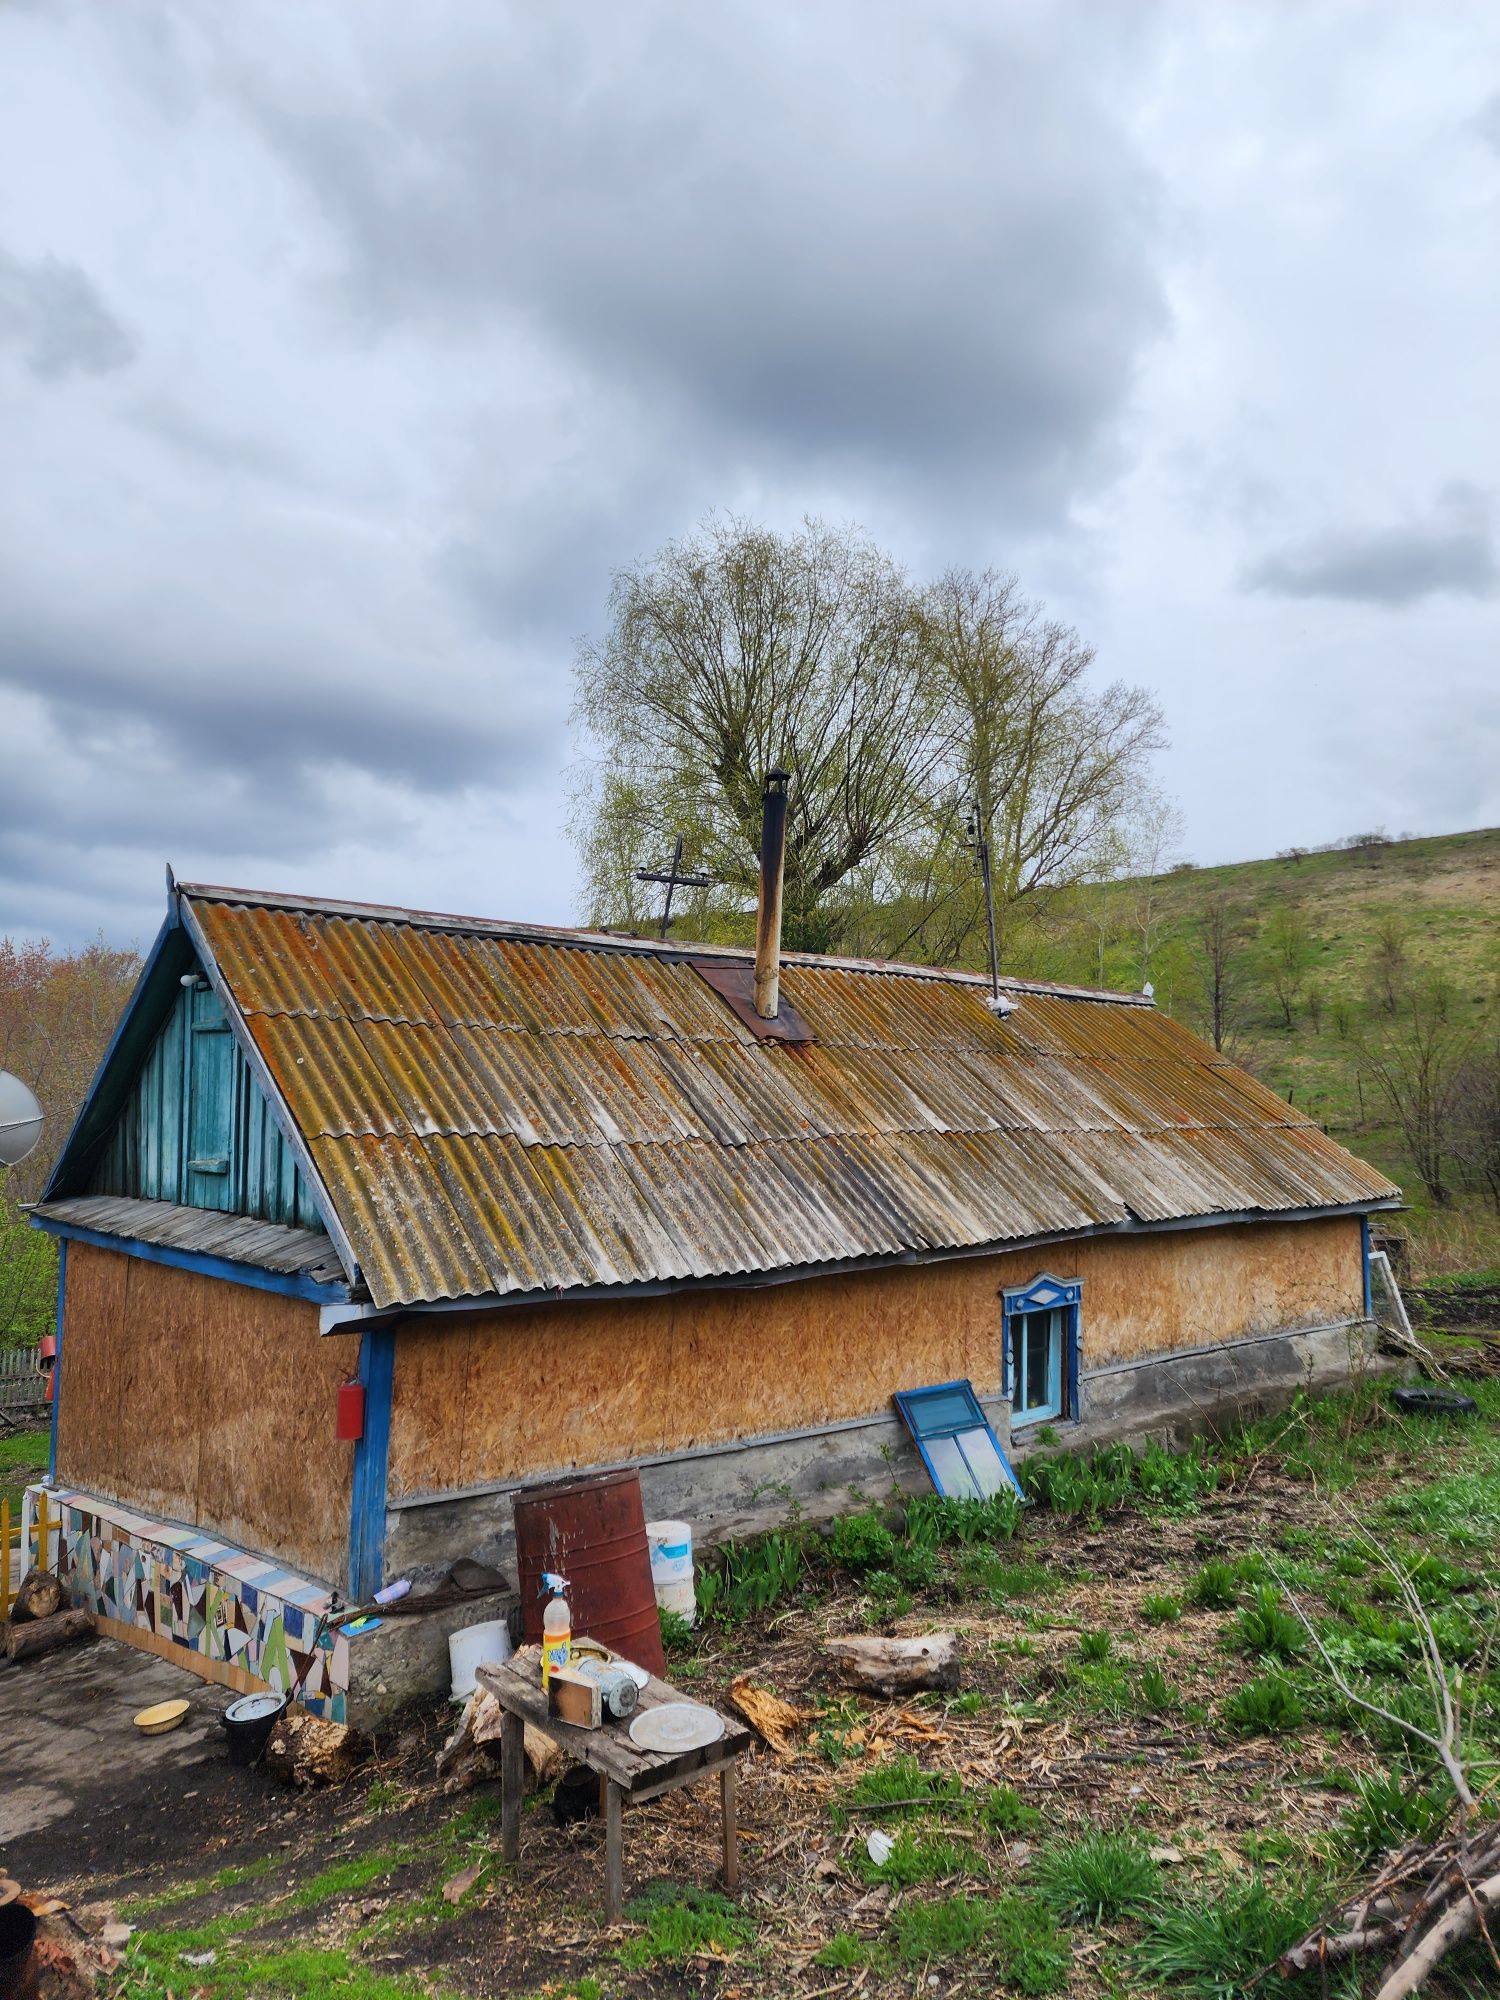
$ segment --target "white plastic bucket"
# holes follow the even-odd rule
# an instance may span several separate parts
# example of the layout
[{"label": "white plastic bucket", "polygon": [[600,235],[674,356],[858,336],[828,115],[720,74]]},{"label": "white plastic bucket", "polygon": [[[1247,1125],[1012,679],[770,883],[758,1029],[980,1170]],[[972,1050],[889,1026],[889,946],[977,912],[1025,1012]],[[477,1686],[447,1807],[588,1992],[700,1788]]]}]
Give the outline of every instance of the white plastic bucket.
[{"label": "white plastic bucket", "polygon": [[465,1700],[476,1690],[476,1668],[483,1663],[502,1663],[510,1658],[513,1650],[507,1620],[499,1619],[461,1628],[450,1634],[448,1639],[451,1674],[451,1695],[454,1700]]},{"label": "white plastic bucket", "polygon": [[691,1525],[682,1521],[646,1522],[654,1592],[659,1608],[672,1611],[690,1623],[695,1623],[696,1613]]}]

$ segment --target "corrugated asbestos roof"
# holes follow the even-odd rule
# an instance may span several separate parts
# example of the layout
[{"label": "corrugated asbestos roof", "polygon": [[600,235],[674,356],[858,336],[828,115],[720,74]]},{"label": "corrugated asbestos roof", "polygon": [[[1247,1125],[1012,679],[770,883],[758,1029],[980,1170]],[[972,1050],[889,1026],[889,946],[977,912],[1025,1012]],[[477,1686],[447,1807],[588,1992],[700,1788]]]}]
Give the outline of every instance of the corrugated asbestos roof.
[{"label": "corrugated asbestos roof", "polygon": [[338,1281],[344,1276],[335,1247],[326,1233],[269,1223],[248,1217],[134,1197],[98,1195],[43,1201],[34,1211],[38,1216],[111,1236],[247,1264],[286,1274],[303,1274],[317,1281]]},{"label": "corrugated asbestos roof", "polygon": [[694,970],[682,949],[345,906],[294,903],[179,886],[186,919],[203,943],[304,1140],[375,1303],[381,1306],[484,1295],[755,1274],[847,1260],[956,1250],[1126,1222],[1378,1203],[1398,1194],[1393,1184],[1179,1025],[1141,1002],[1007,983],[1017,1009],[997,1019],[974,977],[789,956],[781,987],[817,1035],[801,1046],[760,1042]]}]

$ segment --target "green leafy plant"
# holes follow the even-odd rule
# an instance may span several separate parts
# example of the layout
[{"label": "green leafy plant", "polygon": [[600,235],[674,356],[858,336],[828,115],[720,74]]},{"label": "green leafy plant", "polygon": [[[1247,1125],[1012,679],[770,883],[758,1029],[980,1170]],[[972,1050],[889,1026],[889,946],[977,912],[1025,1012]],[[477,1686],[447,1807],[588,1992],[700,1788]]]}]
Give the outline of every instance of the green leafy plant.
[{"label": "green leafy plant", "polygon": [[1058,1917],[1066,1921],[1102,1922],[1133,1913],[1158,1893],[1161,1872],[1144,1846],[1124,1835],[1106,1832],[1092,1832],[1075,1839],[1056,1842],[1043,1849],[1033,1866],[1039,1895]]},{"label": "green leafy plant", "polygon": [[1234,1643],[1241,1652],[1253,1658],[1289,1661],[1296,1659],[1304,1649],[1304,1634],[1299,1620],[1285,1609],[1280,1593],[1274,1586],[1263,1585],[1256,1588],[1251,1602],[1239,1612],[1233,1630]]},{"label": "green leafy plant", "polygon": [[1014,1539],[1022,1514],[1021,1502],[1007,1489],[988,1499],[966,1499],[927,1494],[917,1496],[909,1504],[904,1522],[907,1539],[917,1545],[932,1548],[968,1547],[980,1543],[1003,1543]]},{"label": "green leafy plant", "polygon": [[1079,1657],[1084,1661],[1093,1664],[1102,1663],[1110,1658],[1113,1648],[1112,1635],[1106,1631],[1094,1630],[1081,1633],[1078,1646]]},{"label": "green leafy plant", "polygon": [[1146,1713],[1155,1716],[1166,1715],[1179,1704],[1179,1696],[1160,1668],[1154,1665],[1150,1665],[1142,1670],[1139,1683],[1142,1705]]},{"label": "green leafy plant", "polygon": [[872,1509],[837,1517],[831,1525],[826,1547],[831,1561],[857,1576],[871,1570],[894,1570],[897,1547],[896,1538]]},{"label": "green leafy plant", "polygon": [[1355,1803],[1336,1828],[1337,1845],[1353,1864],[1360,1864],[1387,1849],[1405,1845],[1409,1840],[1432,1833],[1447,1816],[1451,1801],[1395,1773],[1384,1772],[1372,1777],[1356,1778]]},{"label": "green leafy plant", "polygon": [[907,1888],[919,1883],[944,1880],[981,1871],[980,1861],[972,1849],[945,1836],[918,1833],[911,1825],[904,1825],[895,1834],[891,1850],[885,1861],[875,1864],[863,1850],[856,1850],[855,1865],[865,1880]]},{"label": "green leafy plant", "polygon": [[823,1970],[846,1971],[858,1970],[871,1962],[878,1948],[871,1942],[844,1931],[836,1934],[813,1955],[812,1963]]},{"label": "green leafy plant", "polygon": [[1244,1684],[1224,1705],[1224,1718],[1239,1733],[1250,1735],[1277,1735],[1290,1733],[1300,1727],[1305,1719],[1305,1709],[1296,1691],[1283,1675],[1273,1674]]},{"label": "green leafy plant", "polygon": [[741,1542],[728,1542],[719,1552],[718,1565],[705,1565],[699,1572],[696,1591],[700,1623],[732,1624],[771,1608],[801,1583],[807,1566],[802,1534],[788,1531],[776,1531]]},{"label": "green leafy plant", "polygon": [[1183,1608],[1181,1598],[1168,1594],[1146,1596],[1141,1603],[1141,1616],[1146,1623],[1157,1626],[1178,1621],[1181,1617]]},{"label": "green leafy plant", "polygon": [[1192,1585],[1190,1594],[1194,1603],[1206,1609],[1230,1609],[1238,1602],[1240,1594],[1239,1581],[1233,1564],[1220,1560],[1212,1560],[1205,1564]]},{"label": "green leafy plant", "polygon": [[[912,1815],[966,1805],[963,1782],[955,1776],[923,1770],[915,1756],[905,1752],[861,1773],[849,1792],[847,1804],[855,1806],[877,1805],[907,1812]],[[835,1817],[848,1818],[840,1805],[835,1804]]]},{"label": "green leafy plant", "polygon": [[668,1608],[660,1608],[659,1621],[663,1648],[668,1657],[680,1657],[692,1652],[696,1643],[694,1628],[690,1621],[679,1613]]}]

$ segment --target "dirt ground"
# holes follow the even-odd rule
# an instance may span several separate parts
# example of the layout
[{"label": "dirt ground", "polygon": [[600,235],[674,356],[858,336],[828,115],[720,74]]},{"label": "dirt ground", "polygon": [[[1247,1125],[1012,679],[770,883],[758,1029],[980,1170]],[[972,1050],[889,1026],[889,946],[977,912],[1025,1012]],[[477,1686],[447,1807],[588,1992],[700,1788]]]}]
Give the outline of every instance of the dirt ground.
[{"label": "dirt ground", "polygon": [[[1230,1647],[1232,1610],[1196,1607],[1188,1588],[1205,1564],[1267,1551],[1335,1550],[1410,1483],[1470,1466],[1477,1430],[1460,1443],[1398,1431],[1364,1440],[1360,1464],[1332,1492],[1326,1464],[1284,1465],[1280,1448],[1236,1465],[1233,1484],[1176,1511],[1115,1511],[1095,1523],[1034,1511],[1000,1553],[1013,1567],[1013,1588],[883,1609],[857,1581],[820,1578],[783,1607],[702,1637],[668,1671],[693,1697],[721,1702],[741,1674],[799,1706],[806,1718],[790,1757],[757,1747],[741,1778],[742,1885],[737,1904],[709,1905],[700,1934],[654,1930],[648,1897],[668,1884],[713,1890],[718,1859],[718,1793],[711,1783],[626,1813],[626,1897],[646,1897],[613,1932],[602,1919],[603,1837],[597,1820],[559,1829],[541,1798],[528,1800],[518,1871],[498,1862],[498,1786],[444,1794],[433,1761],[454,1716],[445,1704],[408,1715],[352,1780],[331,1789],[281,1791],[263,1771],[230,1768],[217,1739],[218,1692],[191,1681],[196,1725],[142,1753],[128,1720],[147,1679],[107,1645],[0,1679],[6,1762],[28,1789],[66,1793],[69,1810],[26,1819],[11,1800],[2,1860],[28,1887],[66,1898],[91,1926],[122,1918],[137,1931],[114,1977],[118,1993],[148,2000],[339,1993],[366,2000],[430,1993],[499,1996],[695,1993],[798,1996],[1060,1991],[1089,2000],[1162,1991],[1129,1971],[1138,1923],[1070,1926],[1063,1984],[1010,1987],[985,1959],[937,1955],[930,1970],[887,1955],[904,1907],[936,1893],[1029,1894],[1037,1849],[1095,1827],[1126,1831],[1157,1856],[1164,1898],[1193,1883],[1293,1882],[1348,1812],[1352,1785],[1391,1761],[1348,1731],[1309,1721],[1284,1736],[1245,1736],[1225,1726],[1224,1699],[1261,1670]],[[954,1879],[908,1885],[880,1880],[864,1856],[871,1827],[901,1824],[856,1799],[861,1778],[903,1756],[977,1800],[1011,1786],[1029,1822],[1020,1832],[971,1820],[943,1828],[961,1856]],[[960,1632],[962,1691],[899,1703],[863,1701],[836,1686],[822,1644],[832,1632],[942,1628]],[[1077,1662],[1087,1635],[1103,1635],[1120,1673],[1093,1681]],[[1171,1702],[1152,1713],[1135,1692],[1151,1667],[1171,1683]],[[1500,1433],[1500,1407],[1482,1421],[1483,1464]],[[1162,1596],[1177,1607],[1158,1621],[1150,1603]]]}]

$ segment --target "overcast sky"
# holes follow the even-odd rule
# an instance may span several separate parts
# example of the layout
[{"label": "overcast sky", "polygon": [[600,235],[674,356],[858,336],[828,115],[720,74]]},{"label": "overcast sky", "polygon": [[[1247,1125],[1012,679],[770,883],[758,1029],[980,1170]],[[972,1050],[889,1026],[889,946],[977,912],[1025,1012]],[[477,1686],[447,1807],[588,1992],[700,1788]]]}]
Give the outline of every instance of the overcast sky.
[{"label": "overcast sky", "polygon": [[955,561],[1010,567],[1099,646],[1100,671],[1157,689],[1173,735],[1161,767],[1198,861],[1247,857],[1368,827],[1435,831],[1500,822],[1500,6],[1322,4],[768,4],[200,4],[0,0],[0,931],[149,940],[169,858],[183,877],[565,922],[577,913],[564,821],[573,649],[600,626],[611,571],[724,506],[788,526],[807,510],[862,523],[919,574]]}]

